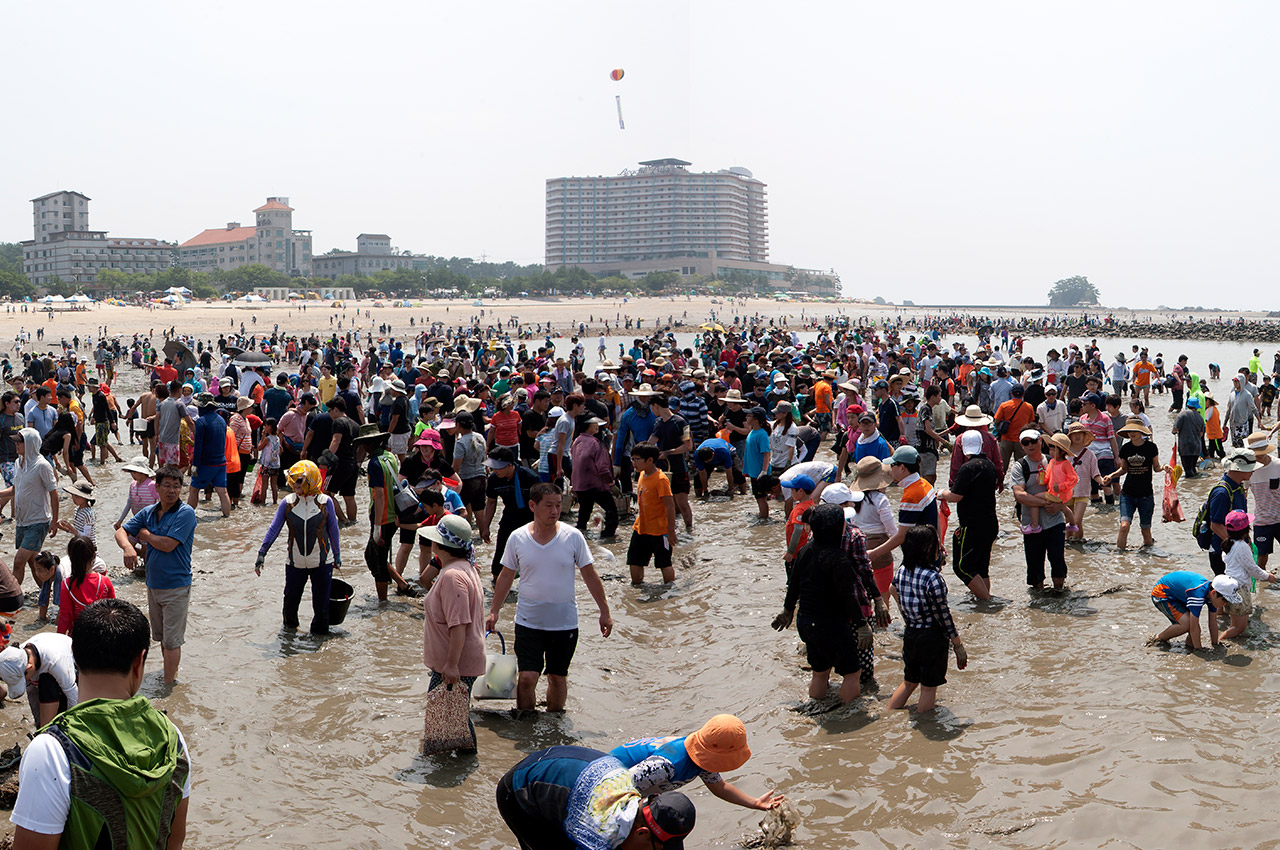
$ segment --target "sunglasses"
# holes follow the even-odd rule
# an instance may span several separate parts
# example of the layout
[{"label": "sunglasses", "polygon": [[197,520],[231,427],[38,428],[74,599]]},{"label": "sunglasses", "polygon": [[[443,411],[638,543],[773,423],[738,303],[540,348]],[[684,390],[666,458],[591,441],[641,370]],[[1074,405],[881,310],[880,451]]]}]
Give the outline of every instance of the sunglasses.
[{"label": "sunglasses", "polygon": [[1022,446],[1029,446],[1035,444],[1039,442],[1039,440],[1033,439],[1024,439],[1020,441]]}]

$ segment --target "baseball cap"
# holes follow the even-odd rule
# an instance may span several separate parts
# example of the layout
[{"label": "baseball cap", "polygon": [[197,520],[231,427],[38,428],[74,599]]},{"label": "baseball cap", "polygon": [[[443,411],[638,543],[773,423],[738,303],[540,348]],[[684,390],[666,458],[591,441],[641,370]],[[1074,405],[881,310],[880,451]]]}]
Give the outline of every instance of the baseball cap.
[{"label": "baseball cap", "polygon": [[781,486],[793,490],[801,490],[811,492],[816,488],[816,483],[811,476],[803,474],[798,474],[784,480],[780,481]]},{"label": "baseball cap", "polygon": [[911,464],[918,463],[919,459],[919,454],[916,448],[912,446],[899,446],[893,453],[891,459],[894,464]]},{"label": "baseball cap", "polygon": [[842,505],[852,501],[861,501],[863,495],[861,492],[857,493],[852,492],[848,486],[842,483],[835,483],[827,486],[823,491],[820,498],[821,503]]},{"label": "baseball cap", "polygon": [[10,646],[0,652],[0,680],[7,686],[9,698],[17,698],[25,695],[26,683],[26,670],[28,659],[25,648]]},{"label": "baseball cap", "polygon": [[1097,393],[1087,393],[1082,398],[1083,403],[1091,404],[1100,409],[1104,407],[1105,403],[1104,397]]},{"label": "baseball cap", "polygon": [[858,422],[868,421],[875,422],[877,417],[869,411],[865,411],[858,415]]},{"label": "baseball cap", "polygon": [[1019,433],[1019,441],[1026,440],[1039,440],[1042,435],[1038,430],[1029,428]]},{"label": "baseball cap", "polygon": [[975,430],[971,430],[965,432],[960,435],[959,441],[961,452],[965,455],[976,455],[982,453],[983,442],[981,433]]},{"label": "baseball cap", "polygon": [[485,466],[491,469],[503,469],[510,465],[514,462],[514,454],[509,448],[501,447],[496,447],[489,453],[489,457],[485,462]]},{"label": "baseball cap", "polygon": [[641,807],[639,815],[639,824],[645,826],[660,843],[664,850],[684,850],[684,838],[693,830],[696,819],[696,811],[693,803],[683,793],[676,791],[669,791],[652,798],[648,804]]},{"label": "baseball cap", "polygon": [[1254,523],[1255,515],[1239,510],[1232,510],[1225,517],[1224,523],[1227,528],[1232,531],[1239,531],[1248,528]]},{"label": "baseball cap", "polygon": [[[1226,575],[1216,575],[1211,582],[1213,590],[1217,591],[1226,601],[1235,604],[1241,603],[1242,599],[1238,592],[1239,584],[1236,579]],[[0,675],[4,671],[3,653],[0,653]]]}]

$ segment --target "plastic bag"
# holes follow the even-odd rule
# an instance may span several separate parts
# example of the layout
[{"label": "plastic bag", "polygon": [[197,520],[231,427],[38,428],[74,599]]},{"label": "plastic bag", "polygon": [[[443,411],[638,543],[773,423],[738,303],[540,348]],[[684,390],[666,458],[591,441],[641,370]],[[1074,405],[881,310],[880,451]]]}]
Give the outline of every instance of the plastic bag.
[{"label": "plastic bag", "polygon": [[478,699],[509,699],[514,698],[518,674],[516,657],[506,653],[505,640],[500,632],[493,632],[499,636],[501,647],[501,654],[487,654],[486,673],[476,681],[473,690],[474,696]]},{"label": "plastic bag", "polygon": [[426,699],[424,734],[422,749],[424,755],[456,750],[471,751],[476,749],[475,737],[469,721],[470,697],[466,687],[459,685],[442,685],[428,692]]},{"label": "plastic bag", "polygon": [[266,492],[268,483],[262,467],[259,466],[254,482],[250,498],[251,504],[259,505],[265,503]]},{"label": "plastic bag", "polygon": [[1176,446],[1171,459],[1170,465],[1166,467],[1164,488],[1162,504],[1162,522],[1185,522],[1185,515],[1180,503],[1176,487],[1177,482],[1181,474],[1181,466],[1177,465]]}]

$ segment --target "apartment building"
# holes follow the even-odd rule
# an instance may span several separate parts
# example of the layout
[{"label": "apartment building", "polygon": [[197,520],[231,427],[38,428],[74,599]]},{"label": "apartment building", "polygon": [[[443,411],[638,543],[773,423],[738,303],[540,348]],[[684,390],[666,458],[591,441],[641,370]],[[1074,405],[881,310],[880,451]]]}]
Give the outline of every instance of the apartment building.
[{"label": "apartment building", "polygon": [[113,269],[128,273],[155,274],[173,265],[174,246],[161,239],[110,237],[106,231],[90,230],[88,205],[91,199],[82,193],[63,190],[33,199],[33,239],[21,242],[24,274],[36,287],[46,287],[56,280],[74,283],[79,290],[94,295],[105,294],[106,287],[98,280],[98,272],[103,269]]},{"label": "apartment building", "polygon": [[268,197],[266,203],[254,210],[255,226],[242,226],[240,222],[232,221],[222,228],[206,229],[177,247],[177,261],[180,266],[203,272],[211,272],[217,269],[229,270],[244,265],[259,264],[291,276],[310,276],[312,272],[312,231],[295,229],[292,222],[293,209],[288,197]]},{"label": "apartment building", "polygon": [[406,268],[424,271],[428,270],[428,257],[393,248],[389,235],[362,233],[357,238],[357,247],[355,253],[340,251],[327,253],[313,258],[312,276],[334,280],[345,275],[367,276],[381,270]]}]

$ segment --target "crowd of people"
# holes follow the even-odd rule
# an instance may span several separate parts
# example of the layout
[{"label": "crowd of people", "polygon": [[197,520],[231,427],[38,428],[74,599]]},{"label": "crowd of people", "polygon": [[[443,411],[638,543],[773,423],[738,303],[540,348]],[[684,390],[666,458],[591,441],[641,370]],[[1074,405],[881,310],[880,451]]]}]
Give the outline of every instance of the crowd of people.
[{"label": "crowd of people", "polygon": [[[332,574],[343,565],[344,529],[364,523],[362,556],[378,600],[424,595],[424,662],[432,673],[429,687],[470,690],[486,670],[485,635],[513,616],[517,711],[534,710],[544,674],[546,710],[566,710],[570,668],[579,638],[576,574],[597,608],[601,638],[613,634],[612,611],[587,536],[609,543],[624,535],[631,583],[675,582],[678,546],[695,528],[701,503],[747,496],[752,522],[776,528],[787,588],[774,629],[795,628],[805,648],[811,700],[844,705],[877,688],[875,651],[895,608],[903,623],[903,674],[889,707],[931,711],[952,662],[964,670],[968,654],[948,608],[945,564],[979,601],[992,598],[991,549],[1001,531],[997,495],[1011,490],[1029,587],[1049,594],[1067,588],[1066,545],[1083,539],[1091,508],[1121,514],[1116,547],[1125,548],[1135,517],[1145,546],[1152,546],[1156,475],[1171,466],[1188,478],[1223,470],[1193,525],[1213,573],[1170,572],[1150,593],[1170,625],[1152,639],[1200,647],[1203,616],[1213,644],[1242,634],[1252,611],[1249,582],[1275,580],[1265,568],[1280,521],[1275,445],[1264,426],[1280,379],[1280,352],[1268,375],[1256,350],[1220,403],[1183,356],[1170,362],[1139,347],[1105,358],[1096,340],[1051,349],[1043,362],[1024,354],[1023,327],[981,328],[976,347],[945,339],[972,323],[939,320],[918,335],[835,316],[817,322],[811,342],[775,325],[705,325],[688,348],[663,328],[613,346],[601,337],[593,370],[579,336],[533,339],[490,326],[417,325],[407,335],[364,336],[352,327],[306,338],[239,331],[210,343],[170,333],[163,353],[145,337],[71,341],[47,356],[25,352],[0,400],[0,510],[12,504],[15,553],[11,568],[0,562],[0,615],[21,608],[27,564],[39,587],[39,617],[58,605],[57,627],[0,654],[0,677],[12,697],[26,693],[38,728],[64,717],[73,731],[86,691],[85,669],[108,669],[94,686],[127,703],[135,697],[149,641],[124,640],[85,663],[78,635],[88,629],[135,630],[141,612],[118,600],[97,547],[92,466],[117,463],[132,481],[113,534],[126,566],[146,573],[149,639],[160,643],[165,686],[176,683],[188,617],[196,523],[268,504],[254,571],[261,575],[275,541],[285,533],[282,626],[297,630],[303,597],[311,591],[310,633],[330,634]],[[678,846],[696,816],[678,787],[700,777],[716,796],[749,808],[772,809],[782,797],[747,795],[719,777],[750,755],[742,722],[726,714],[690,736],[642,738],[606,752],[564,746],[532,754],[502,778],[497,807],[524,847],[548,846],[546,830],[586,846]],[[1173,420],[1171,451],[1163,464],[1147,408],[1168,401]],[[170,777],[186,772],[185,743],[150,720],[147,733],[165,736]],[[116,400],[121,362],[139,369],[145,386],[136,399]],[[35,833],[50,825],[21,796],[14,823]],[[71,538],[64,555],[45,548],[61,531]],[[173,781],[153,792],[171,798],[190,787]],[[477,544],[489,547],[487,576],[478,569]]]}]

